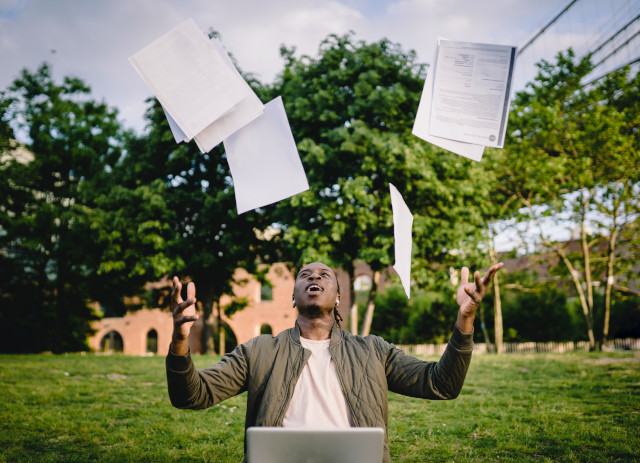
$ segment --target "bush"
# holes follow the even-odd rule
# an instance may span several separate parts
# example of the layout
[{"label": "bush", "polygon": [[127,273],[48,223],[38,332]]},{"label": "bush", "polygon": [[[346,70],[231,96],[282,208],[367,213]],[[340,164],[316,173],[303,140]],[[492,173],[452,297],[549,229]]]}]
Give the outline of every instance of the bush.
[{"label": "bush", "polygon": [[512,331],[510,332],[511,340],[520,342],[531,341],[539,342],[576,340],[584,336],[575,307],[569,303],[567,293],[559,288],[549,287],[539,292],[531,293],[518,293],[511,297],[504,297],[503,302],[503,324],[505,333],[509,330],[515,330],[515,338]]},{"label": "bush", "polygon": [[402,286],[388,286],[384,292],[377,295],[375,314],[372,326],[372,333],[379,335],[391,342],[401,344],[441,343],[446,342],[450,336],[457,316],[458,308],[451,295],[432,292],[416,292],[411,299],[407,299]]}]

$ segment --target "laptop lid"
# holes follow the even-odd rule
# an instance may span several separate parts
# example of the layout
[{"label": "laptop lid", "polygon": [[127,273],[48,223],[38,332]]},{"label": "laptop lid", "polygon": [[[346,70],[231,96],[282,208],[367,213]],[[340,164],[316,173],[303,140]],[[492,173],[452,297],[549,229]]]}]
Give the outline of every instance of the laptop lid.
[{"label": "laptop lid", "polygon": [[246,434],[247,444],[247,463],[381,463],[383,456],[384,430],[380,428],[295,428],[271,427],[249,427]]}]

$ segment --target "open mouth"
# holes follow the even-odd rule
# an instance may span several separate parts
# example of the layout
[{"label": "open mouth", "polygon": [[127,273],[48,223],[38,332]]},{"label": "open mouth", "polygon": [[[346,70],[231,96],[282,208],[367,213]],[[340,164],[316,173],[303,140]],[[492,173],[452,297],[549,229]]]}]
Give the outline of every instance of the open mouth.
[{"label": "open mouth", "polygon": [[319,285],[313,284],[309,286],[306,289],[307,292],[321,292],[324,290]]}]

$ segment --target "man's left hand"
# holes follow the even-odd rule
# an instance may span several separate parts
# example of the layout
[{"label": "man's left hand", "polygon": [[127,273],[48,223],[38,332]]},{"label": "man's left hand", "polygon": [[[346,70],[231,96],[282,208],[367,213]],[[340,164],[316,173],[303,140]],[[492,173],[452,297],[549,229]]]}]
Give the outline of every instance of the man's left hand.
[{"label": "man's left hand", "polygon": [[486,274],[481,279],[479,271],[474,272],[474,282],[469,283],[469,269],[466,267],[462,267],[460,284],[456,296],[456,300],[460,308],[457,326],[464,332],[468,333],[472,331],[474,318],[481,301],[485,294],[493,277],[504,264],[501,262],[490,267]]}]

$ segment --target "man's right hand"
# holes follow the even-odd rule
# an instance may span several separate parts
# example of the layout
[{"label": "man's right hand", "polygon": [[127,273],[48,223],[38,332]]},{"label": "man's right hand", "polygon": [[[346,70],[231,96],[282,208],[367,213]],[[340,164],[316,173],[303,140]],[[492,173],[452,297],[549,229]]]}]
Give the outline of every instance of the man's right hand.
[{"label": "man's right hand", "polygon": [[173,321],[174,327],[171,346],[171,351],[177,355],[185,355],[189,352],[188,337],[193,323],[199,318],[196,312],[195,302],[196,302],[195,294],[196,294],[195,284],[191,281],[187,286],[187,300],[183,300],[181,296],[182,285],[178,278],[174,275],[173,282],[173,286],[170,305],[173,317]]}]

